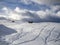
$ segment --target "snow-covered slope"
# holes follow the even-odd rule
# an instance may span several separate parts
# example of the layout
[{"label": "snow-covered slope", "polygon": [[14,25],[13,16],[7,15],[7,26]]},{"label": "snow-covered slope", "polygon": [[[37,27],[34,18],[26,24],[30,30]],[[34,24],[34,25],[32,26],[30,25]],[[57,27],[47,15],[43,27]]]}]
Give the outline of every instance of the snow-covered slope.
[{"label": "snow-covered slope", "polygon": [[[21,23],[19,24],[19,23],[12,23],[12,22],[2,21],[0,22],[0,27],[3,27],[3,28],[0,28],[0,31],[2,31],[3,34],[5,34],[7,31],[9,32],[12,32],[8,30],[6,31],[5,32],[3,31],[4,29],[8,29],[6,27],[13,29],[18,32],[15,33],[13,32],[11,34],[8,34],[8,35],[6,34],[4,37],[3,35],[0,35],[0,45],[60,45],[60,23],[52,23],[52,22],[32,23],[32,24],[31,23]],[[3,28],[5,28],[3,29]],[[14,31],[12,30],[12,31]],[[4,33],[3,32],[4,32]]]},{"label": "snow-covered slope", "polygon": [[55,0],[0,0],[0,45],[60,45],[60,1],[58,0],[59,1]]}]

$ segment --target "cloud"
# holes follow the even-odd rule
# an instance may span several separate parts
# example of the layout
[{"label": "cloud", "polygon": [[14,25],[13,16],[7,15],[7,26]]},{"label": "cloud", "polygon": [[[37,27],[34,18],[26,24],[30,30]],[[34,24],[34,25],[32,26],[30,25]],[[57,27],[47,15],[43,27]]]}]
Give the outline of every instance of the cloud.
[{"label": "cloud", "polygon": [[53,4],[60,3],[60,0],[31,0],[33,1],[40,4],[45,4],[49,5]]},{"label": "cloud", "polygon": [[[40,18],[40,22],[60,22],[60,11],[56,12],[54,12],[60,8],[56,7],[55,6],[56,9],[51,8],[50,10],[48,9],[44,10],[46,11],[43,10],[37,11],[37,16],[38,14]],[[53,9],[53,10],[52,11],[52,9]]]},{"label": "cloud", "polygon": [[60,0],[1,0],[0,3],[1,4],[2,3],[7,4],[5,3],[17,5],[15,4],[21,4],[22,3],[27,5],[32,4],[32,2],[40,4],[52,5],[53,4],[60,3]]},{"label": "cloud", "polygon": [[24,9],[21,9],[18,7],[17,6],[14,10],[15,12],[20,13],[24,13],[28,10]]},{"label": "cloud", "polygon": [[[4,14],[4,16],[2,16],[10,20],[17,20],[30,21],[39,22],[46,21],[50,22],[48,21],[54,22],[52,21],[58,22],[60,19],[60,6],[58,5],[53,5],[49,6],[51,8],[49,9],[42,10],[36,11],[29,10],[27,9],[23,9],[18,6],[13,9],[10,8],[5,6],[2,8],[2,10]],[[57,11],[57,12],[56,13],[56,11]]]},{"label": "cloud", "polygon": [[1,9],[7,11],[8,10],[7,7],[4,7]]},{"label": "cloud", "polygon": [[7,14],[9,10],[8,9],[7,7],[3,7],[1,10]]},{"label": "cloud", "polygon": [[8,17],[8,19],[13,20],[21,20],[23,18],[22,13],[25,13],[25,10],[23,10],[18,7],[14,8],[16,9],[10,11]]},{"label": "cloud", "polygon": [[60,12],[59,10],[56,14],[59,18],[60,16]]},{"label": "cloud", "polygon": [[27,5],[32,4],[32,1],[30,0],[20,0],[19,3],[21,2]]},{"label": "cloud", "polygon": [[60,5],[54,5],[50,6],[52,11],[57,12],[60,10]]},{"label": "cloud", "polygon": [[20,18],[20,17],[17,12],[16,14],[13,9],[12,11],[10,8],[4,7],[3,6],[2,10],[4,14],[3,16],[2,15],[2,13],[0,17],[3,17],[4,17],[11,20],[19,20]]},{"label": "cloud", "polygon": [[41,10],[36,12],[40,17],[41,18],[43,19],[43,17],[44,19],[47,14],[45,11]]},{"label": "cloud", "polygon": [[4,17],[10,20],[22,20],[24,18],[29,18],[27,16],[23,16],[27,13],[27,10],[23,9],[21,9],[18,7],[17,7],[14,9],[13,10],[9,8],[5,7],[3,7],[2,10],[4,14],[3,16],[1,13],[0,14],[1,14],[0,17]]},{"label": "cloud", "polygon": [[17,6],[14,10],[14,11],[19,13],[20,12],[20,8],[18,7]]},{"label": "cloud", "polygon": [[18,6],[19,7],[23,9],[34,10],[34,11],[41,10],[45,10],[47,8],[51,9],[49,7],[55,3],[59,3],[60,1],[58,0],[2,0],[0,3],[0,7],[4,7],[5,6],[13,9],[14,8]]},{"label": "cloud", "polygon": [[20,20],[21,17],[17,14],[13,12],[9,14],[8,18],[11,20]]}]

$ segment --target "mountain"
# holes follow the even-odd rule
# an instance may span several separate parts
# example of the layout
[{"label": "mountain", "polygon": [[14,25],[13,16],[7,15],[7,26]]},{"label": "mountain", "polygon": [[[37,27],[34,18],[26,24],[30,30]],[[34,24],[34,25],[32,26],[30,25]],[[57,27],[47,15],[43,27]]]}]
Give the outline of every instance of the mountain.
[{"label": "mountain", "polygon": [[18,32],[13,29],[7,27],[2,24],[0,24],[0,37],[3,36],[8,35],[13,33],[17,33]]},{"label": "mountain", "polygon": [[[2,37],[0,37],[0,45],[59,45],[60,44],[60,23],[52,23],[52,22],[41,22],[41,23],[21,23],[21,24],[18,24],[18,23],[12,23],[12,22],[10,23],[10,22],[2,23],[0,24],[0,33],[1,35],[0,36],[2,36]],[[10,29],[13,28],[14,30]],[[5,36],[2,36],[2,35],[5,35]],[[3,25],[3,24],[5,24]],[[3,22],[3,21],[2,21]],[[8,28],[9,27],[9,28]],[[16,31],[17,31],[17,32]],[[15,33],[16,32],[16,33]]]}]

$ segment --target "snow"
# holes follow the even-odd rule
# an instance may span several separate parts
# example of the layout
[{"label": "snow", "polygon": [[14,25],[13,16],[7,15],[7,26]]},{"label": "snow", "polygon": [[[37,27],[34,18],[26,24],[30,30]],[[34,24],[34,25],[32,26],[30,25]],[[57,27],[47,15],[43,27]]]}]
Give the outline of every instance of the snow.
[{"label": "snow", "polygon": [[[1,35],[0,35],[0,45],[59,45],[60,43],[59,42],[60,42],[60,23],[54,23],[55,22],[27,23],[26,21],[25,23],[16,23],[15,22],[13,23],[13,22],[8,22],[8,20],[2,21],[0,19],[1,23],[0,23],[0,33]],[[14,29],[12,30],[12,29]],[[3,22],[3,23],[2,22]],[[10,30],[10,31],[9,30]],[[14,31],[13,31],[14,30]],[[2,32],[1,31],[2,31]],[[7,34],[8,33],[8,34]],[[3,36],[4,35],[4,36]]]},{"label": "snow", "polygon": [[60,45],[60,1],[58,0],[0,0],[0,45]]}]

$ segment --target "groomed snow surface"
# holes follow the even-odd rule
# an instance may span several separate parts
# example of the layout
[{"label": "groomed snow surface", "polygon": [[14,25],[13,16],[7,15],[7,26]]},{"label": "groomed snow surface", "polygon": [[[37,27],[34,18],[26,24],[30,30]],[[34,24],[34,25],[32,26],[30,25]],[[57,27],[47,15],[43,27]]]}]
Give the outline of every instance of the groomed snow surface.
[{"label": "groomed snow surface", "polygon": [[26,22],[24,23],[20,22],[22,23],[18,22],[20,23],[16,22],[11,22],[4,20],[0,20],[0,45],[60,45],[60,23],[52,22],[47,22],[33,23],[28,23]]}]

